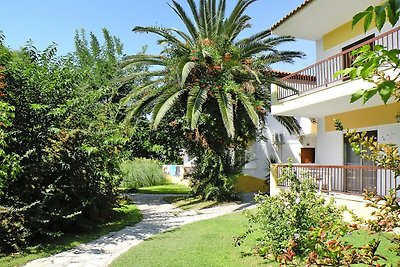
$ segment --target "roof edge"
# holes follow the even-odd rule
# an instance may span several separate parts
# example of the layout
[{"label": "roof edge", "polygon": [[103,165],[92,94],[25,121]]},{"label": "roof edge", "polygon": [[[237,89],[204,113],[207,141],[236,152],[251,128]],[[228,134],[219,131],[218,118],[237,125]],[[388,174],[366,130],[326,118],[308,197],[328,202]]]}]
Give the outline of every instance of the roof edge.
[{"label": "roof edge", "polygon": [[275,30],[278,27],[294,15],[296,14],[305,7],[312,2],[316,0],[305,0],[301,5],[296,8],[272,26],[270,28],[271,31]]}]

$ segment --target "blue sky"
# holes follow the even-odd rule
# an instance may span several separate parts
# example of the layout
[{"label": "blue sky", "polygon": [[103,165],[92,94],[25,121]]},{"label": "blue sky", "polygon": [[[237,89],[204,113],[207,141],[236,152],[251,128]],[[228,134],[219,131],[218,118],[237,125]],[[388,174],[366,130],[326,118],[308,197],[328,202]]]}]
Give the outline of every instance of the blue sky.
[{"label": "blue sky", "polygon": [[[124,51],[127,55],[139,52],[144,45],[148,45],[148,52],[159,52],[156,42],[157,38],[151,35],[132,33],[133,26],[160,26],[182,28],[182,24],[169,6],[170,0],[61,0],[0,0],[1,8],[0,29],[6,37],[6,45],[13,49],[20,49],[30,38],[37,48],[41,50],[54,42],[57,44],[59,55],[63,55],[74,50],[73,38],[75,34],[75,30],[84,28],[88,32],[93,32],[100,38],[102,28],[107,28],[111,34],[119,37],[124,44]],[[248,9],[247,14],[252,17],[252,28],[244,33],[249,35],[262,30],[268,28],[303,2],[303,0],[258,0]],[[314,53],[314,46],[311,42],[299,41],[281,48],[303,51],[308,54],[307,58],[298,61],[293,65],[283,65],[275,66],[276,69],[292,71],[301,69],[315,62]],[[233,6],[236,1],[232,0],[227,0],[228,8]],[[185,8],[186,0],[178,0]]]}]

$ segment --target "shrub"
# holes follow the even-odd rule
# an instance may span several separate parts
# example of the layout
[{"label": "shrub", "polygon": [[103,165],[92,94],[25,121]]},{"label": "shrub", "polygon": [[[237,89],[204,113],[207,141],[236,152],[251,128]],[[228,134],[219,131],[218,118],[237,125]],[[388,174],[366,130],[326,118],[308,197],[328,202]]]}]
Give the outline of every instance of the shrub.
[{"label": "shrub", "polygon": [[137,159],[123,161],[120,165],[123,177],[122,179],[121,186],[127,188],[131,189],[135,189],[148,186],[161,185],[166,183],[166,180],[162,172],[162,166],[160,162],[152,159],[136,158]]},{"label": "shrub", "polygon": [[26,210],[30,208],[29,206],[25,207],[21,209],[17,209],[12,207],[8,207],[0,206],[0,235],[2,238],[2,242],[0,242],[0,251],[16,251],[21,247],[26,245],[28,239],[32,234],[26,225],[27,218],[26,217]]},{"label": "shrub", "polygon": [[196,167],[193,173],[191,173],[189,177],[191,182],[192,188],[194,195],[199,196],[206,200],[212,200],[223,201],[237,198],[235,186],[237,176],[234,172],[227,176],[227,171],[223,168],[228,164],[223,164],[223,160],[211,150],[206,150],[203,155],[199,156],[196,162]]},{"label": "shrub", "polygon": [[317,228],[322,222],[329,222],[335,225],[342,225],[342,210],[336,207],[332,202],[328,202],[320,195],[316,193],[316,188],[314,182],[310,179],[305,179],[300,182],[295,174],[290,167],[284,171],[282,179],[289,181],[290,189],[282,192],[279,195],[270,197],[262,195],[258,195],[256,199],[258,206],[256,213],[248,213],[249,217],[250,225],[248,232],[241,236],[236,238],[236,244],[239,245],[254,226],[260,229],[263,234],[259,239],[255,248],[256,254],[260,255],[264,257],[271,256],[278,261],[288,261],[296,256],[303,257],[307,256],[308,249],[314,245],[309,243],[310,229]]},{"label": "shrub", "polygon": [[[86,230],[107,219],[113,214],[113,209],[116,205],[116,187],[119,183],[119,152],[124,142],[124,137],[121,127],[113,120],[115,111],[119,106],[106,101],[110,93],[94,84],[89,90],[87,84],[90,79],[80,75],[84,72],[68,58],[55,58],[56,49],[52,45],[43,52],[39,52],[30,44],[18,53],[12,52],[0,44],[0,62],[4,79],[2,87],[1,98],[7,105],[0,104],[1,121],[3,125],[0,129],[0,180],[1,232],[0,249],[16,250],[26,243],[44,236],[60,235],[69,231]],[[8,119],[11,123],[3,124]]]}]

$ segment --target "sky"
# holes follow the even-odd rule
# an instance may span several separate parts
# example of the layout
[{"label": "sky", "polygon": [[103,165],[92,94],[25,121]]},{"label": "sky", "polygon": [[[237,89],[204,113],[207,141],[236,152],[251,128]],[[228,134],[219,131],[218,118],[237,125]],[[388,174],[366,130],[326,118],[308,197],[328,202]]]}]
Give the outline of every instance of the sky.
[{"label": "sky", "polygon": [[[160,26],[183,29],[182,24],[176,14],[168,5],[172,0],[34,0],[0,0],[1,11],[0,22],[0,30],[6,37],[5,44],[12,49],[18,49],[24,46],[28,40],[32,40],[35,47],[42,50],[53,43],[57,43],[58,55],[64,55],[74,50],[74,36],[76,30],[85,29],[86,33],[93,32],[101,41],[101,28],[107,28],[111,34],[121,39],[124,46],[124,52],[128,55],[140,52],[143,46],[147,45],[149,53],[158,53],[161,49],[157,44],[157,37],[150,34],[132,33],[133,26]],[[249,7],[246,12],[251,18],[252,28],[247,30],[243,35],[250,35],[268,28],[302,3],[305,0],[258,0]],[[291,43],[280,47],[280,49],[302,51],[308,55],[303,59],[297,60],[295,64],[281,64],[272,67],[279,70],[290,71],[299,70],[315,62],[315,47],[312,42],[299,40],[295,43]],[[228,10],[231,10],[236,1],[232,0],[227,0]],[[187,7],[186,0],[177,0],[183,7]]]}]

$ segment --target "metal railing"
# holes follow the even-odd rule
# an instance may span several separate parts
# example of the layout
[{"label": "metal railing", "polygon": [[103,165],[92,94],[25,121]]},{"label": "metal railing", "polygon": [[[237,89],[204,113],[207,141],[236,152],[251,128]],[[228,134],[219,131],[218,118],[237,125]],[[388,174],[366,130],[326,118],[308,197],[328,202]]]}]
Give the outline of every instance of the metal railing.
[{"label": "metal railing", "polygon": [[337,54],[297,72],[291,74],[281,79],[281,81],[295,90],[286,89],[278,86],[278,101],[295,95],[300,95],[310,91],[318,89],[333,83],[340,82],[347,80],[348,78],[341,75],[334,77],[335,73],[348,67],[349,67],[354,59],[351,55],[351,52],[365,45],[381,45],[389,49],[396,49],[400,48],[400,27],[397,27],[383,34],[368,40]]},{"label": "metal railing", "polygon": [[[298,179],[302,180],[308,178],[314,180],[319,191],[348,193],[357,195],[362,194],[366,190],[370,192],[374,192],[379,195],[386,195],[389,193],[389,189],[395,189],[400,183],[400,177],[396,177],[394,171],[374,166],[344,166],[330,165],[294,164],[289,170],[295,173]],[[288,169],[288,165],[278,164],[277,167],[278,174],[279,179]],[[280,183],[280,186],[289,186],[288,181]]]}]

